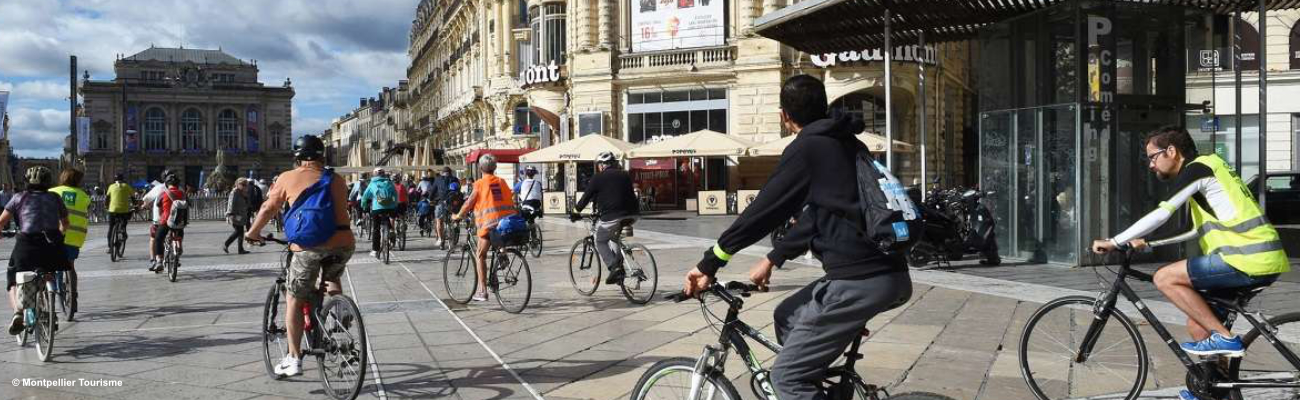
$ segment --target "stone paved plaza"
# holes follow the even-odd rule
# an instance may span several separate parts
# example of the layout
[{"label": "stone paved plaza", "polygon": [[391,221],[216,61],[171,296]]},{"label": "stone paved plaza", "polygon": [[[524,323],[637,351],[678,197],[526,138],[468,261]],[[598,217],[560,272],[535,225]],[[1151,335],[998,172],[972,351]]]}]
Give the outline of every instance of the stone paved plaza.
[{"label": "stone paved plaza", "polygon": [[[539,259],[529,259],[534,284],[532,302],[522,314],[503,313],[494,301],[461,305],[445,300],[441,269],[442,254],[429,239],[417,238],[387,266],[367,256],[368,242],[361,244],[343,279],[344,290],[361,305],[373,354],[371,373],[361,398],[546,399],[625,399],[642,373],[654,362],[673,357],[694,357],[718,336],[705,322],[697,302],[672,303],[658,298],[682,286],[682,277],[728,219],[644,220],[630,241],[648,244],[658,262],[660,295],[649,306],[630,305],[614,287],[602,286],[591,298],[576,294],[569,282],[567,267],[570,244],[587,233],[583,227],[553,217],[543,220],[547,248]],[[77,399],[81,398],[180,399],[325,398],[313,359],[304,361],[304,375],[280,381],[269,379],[264,372],[259,327],[265,293],[278,273],[277,248],[266,246],[248,255],[224,255],[219,246],[229,232],[224,224],[204,221],[187,229],[187,248],[177,283],[146,271],[145,224],[132,224],[127,260],[111,263],[105,251],[104,226],[94,225],[80,261],[81,309],[75,322],[62,322],[51,361],[40,362],[33,347],[19,348],[13,340],[0,341],[0,377],[13,378],[120,381],[112,386],[2,387],[0,398]],[[859,370],[869,382],[884,385],[892,394],[923,390],[962,400],[1004,400],[1033,399],[1019,373],[1016,351],[1023,322],[1044,301],[1067,294],[1096,295],[1096,277],[1087,282],[1076,269],[1036,266],[981,268],[965,265],[953,271],[913,271],[914,295],[907,304],[874,318]],[[748,298],[742,318],[772,338],[771,311],[783,297],[820,276],[820,269],[802,259],[775,273],[772,291]],[[1147,384],[1152,398],[1173,397],[1184,378],[1183,371],[1149,326],[1140,327],[1153,361]],[[757,247],[740,254],[719,276],[725,280],[745,280],[747,269],[765,249]],[[1148,303],[1180,338],[1185,338],[1177,310],[1154,295]],[[745,398],[751,399],[748,373],[733,355],[726,372]],[[1296,283],[1283,282],[1273,291],[1294,291]],[[768,364],[774,354],[760,349],[756,355]],[[12,241],[0,241],[0,252],[8,254]]]}]

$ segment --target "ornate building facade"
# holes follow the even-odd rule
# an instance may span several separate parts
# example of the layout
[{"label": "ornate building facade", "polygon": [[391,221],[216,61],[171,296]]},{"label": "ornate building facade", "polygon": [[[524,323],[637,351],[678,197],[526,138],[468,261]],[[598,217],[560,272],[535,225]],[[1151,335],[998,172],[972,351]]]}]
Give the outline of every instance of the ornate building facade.
[{"label": "ornate building facade", "polygon": [[111,180],[114,174],[124,173],[131,182],[140,179],[155,180],[164,168],[180,172],[184,183],[199,188],[201,176],[212,171],[216,164],[216,153],[224,150],[227,167],[238,175],[265,178],[292,167],[292,100],[294,92],[288,79],[279,87],[267,86],[258,81],[258,69],[255,63],[238,59],[220,50],[209,50],[153,47],[131,56],[119,58],[114,64],[115,79],[102,81],[86,79],[80,89],[84,101],[85,115],[90,118],[89,150],[84,156],[87,169],[87,186],[104,185],[99,179]]}]

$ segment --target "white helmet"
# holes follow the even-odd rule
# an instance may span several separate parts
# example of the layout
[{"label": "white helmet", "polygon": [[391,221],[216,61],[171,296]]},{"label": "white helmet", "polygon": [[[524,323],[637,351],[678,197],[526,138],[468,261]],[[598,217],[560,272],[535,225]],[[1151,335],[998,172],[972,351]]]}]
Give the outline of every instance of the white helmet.
[{"label": "white helmet", "polygon": [[618,160],[617,158],[612,152],[606,151],[600,153],[596,158],[595,162],[602,164],[615,164]]},{"label": "white helmet", "polygon": [[373,170],[373,174],[376,176],[387,176],[386,170],[381,167],[377,167]]}]

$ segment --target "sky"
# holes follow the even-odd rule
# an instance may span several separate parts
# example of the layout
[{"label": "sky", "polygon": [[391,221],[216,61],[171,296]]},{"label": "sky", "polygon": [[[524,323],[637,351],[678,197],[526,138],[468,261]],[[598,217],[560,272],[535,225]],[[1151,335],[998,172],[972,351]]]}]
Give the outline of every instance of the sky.
[{"label": "sky", "polygon": [[0,91],[9,91],[10,141],[19,157],[57,157],[68,131],[68,56],[77,55],[79,71],[88,71],[92,80],[113,80],[112,66],[117,54],[133,55],[151,46],[220,49],[241,60],[258,60],[260,82],[278,88],[286,78],[291,78],[296,92],[293,102],[293,135],[318,134],[328,128],[330,120],[355,108],[360,97],[374,97],[384,86],[395,87],[405,76],[409,32],[418,0],[47,0],[1,0],[0,5]]}]

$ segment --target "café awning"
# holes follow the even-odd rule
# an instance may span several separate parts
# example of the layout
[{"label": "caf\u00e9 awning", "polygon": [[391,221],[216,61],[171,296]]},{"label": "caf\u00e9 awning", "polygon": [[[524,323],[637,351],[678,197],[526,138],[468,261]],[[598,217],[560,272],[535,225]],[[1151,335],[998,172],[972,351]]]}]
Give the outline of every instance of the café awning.
[{"label": "caf\u00e9 awning", "polygon": [[[797,135],[791,135],[781,139],[756,146],[749,150],[748,155],[757,157],[768,156],[780,156],[788,145],[794,141]],[[883,152],[887,141],[885,137],[872,133],[864,133],[856,135],[857,139],[867,145],[868,149],[873,152]],[[894,152],[910,152],[915,150],[913,145],[899,140],[894,140]]]},{"label": "caf\u00e9 awning", "polygon": [[693,157],[720,156],[743,156],[748,150],[756,145],[752,141],[706,129],[679,136],[674,137],[655,143],[646,145],[633,149],[629,153],[629,158]]},{"label": "caf\u00e9 awning", "polygon": [[585,161],[592,161],[602,152],[611,152],[622,159],[629,150],[635,146],[631,143],[599,134],[591,134],[544,148],[521,156],[519,160],[525,163],[550,162]]},{"label": "caf\u00e9 awning", "polygon": [[[926,41],[930,43],[973,39],[984,26],[1067,2],[1063,0],[805,0],[763,15],[754,22],[754,33],[773,39],[798,50],[810,53],[838,52],[879,47],[884,43],[885,10],[889,10],[893,15],[891,37],[894,43],[916,43],[920,32],[924,31]],[[1134,3],[1177,6],[1204,9],[1223,14],[1235,11],[1258,11],[1258,0],[1110,0],[1116,3]],[[1265,6],[1271,10],[1300,8],[1300,0],[1265,0]]]},{"label": "caf\u00e9 awning", "polygon": [[470,152],[466,157],[466,163],[477,163],[480,157],[490,154],[494,155],[499,163],[519,163],[519,157],[535,150],[530,148],[528,149],[477,149]]}]

